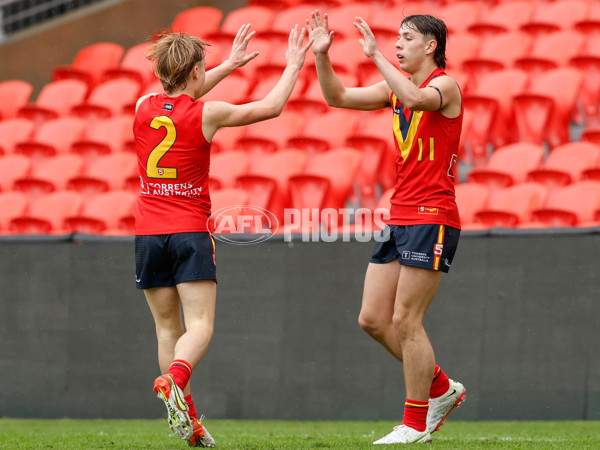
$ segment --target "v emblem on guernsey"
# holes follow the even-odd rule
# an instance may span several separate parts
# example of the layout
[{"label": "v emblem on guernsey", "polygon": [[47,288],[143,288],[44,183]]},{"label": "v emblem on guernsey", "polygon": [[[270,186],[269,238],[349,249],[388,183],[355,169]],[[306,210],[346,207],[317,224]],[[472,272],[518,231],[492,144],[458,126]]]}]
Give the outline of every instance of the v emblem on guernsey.
[{"label": "v emblem on guernsey", "polygon": [[394,105],[395,103],[393,122],[393,129],[394,135],[401,153],[402,159],[406,160],[410,151],[420,122],[424,111],[411,111],[404,107],[404,105],[399,102],[394,95],[393,98]]}]

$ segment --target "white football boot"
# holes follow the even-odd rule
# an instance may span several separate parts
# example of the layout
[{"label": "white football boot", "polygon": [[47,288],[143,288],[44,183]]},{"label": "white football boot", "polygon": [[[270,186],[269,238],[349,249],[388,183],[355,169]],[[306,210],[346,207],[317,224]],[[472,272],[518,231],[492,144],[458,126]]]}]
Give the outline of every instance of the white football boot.
[{"label": "white football boot", "polygon": [[427,428],[431,434],[432,433],[439,430],[450,413],[464,401],[466,396],[466,388],[460,383],[449,379],[449,389],[445,394],[439,397],[429,399],[429,407],[427,417]]},{"label": "white football boot", "polygon": [[399,444],[422,443],[426,443],[431,442],[432,438],[428,428],[421,432],[409,427],[405,425],[399,425],[394,428],[392,432],[377,441],[373,442],[374,445],[389,444]]}]

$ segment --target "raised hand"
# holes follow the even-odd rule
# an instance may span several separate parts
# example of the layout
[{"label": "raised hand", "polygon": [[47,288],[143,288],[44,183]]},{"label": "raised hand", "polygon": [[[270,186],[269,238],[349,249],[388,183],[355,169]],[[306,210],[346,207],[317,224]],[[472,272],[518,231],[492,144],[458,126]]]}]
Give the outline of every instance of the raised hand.
[{"label": "raised hand", "polygon": [[306,27],[309,32],[309,38],[314,41],[312,47],[314,54],[327,53],[332,43],[334,35],[334,31],[329,31],[328,22],[328,16],[326,12],[322,18],[319,10],[316,10],[311,13],[311,19],[306,19]]},{"label": "raised hand", "polygon": [[291,30],[288,41],[288,48],[286,52],[286,58],[288,66],[295,65],[301,68],[304,63],[306,53],[313,43],[313,39],[309,39],[308,43],[303,46],[303,41],[306,34],[306,30],[304,27],[300,32],[298,24]]},{"label": "raised hand", "polygon": [[250,54],[247,54],[247,47],[249,42],[254,35],[256,31],[249,32],[251,24],[244,24],[238,31],[234,39],[228,60],[236,67],[241,67],[245,65],[260,53],[256,51]]},{"label": "raised hand", "polygon": [[378,47],[373,33],[366,21],[360,17],[356,17],[356,22],[352,23],[359,31],[362,35],[364,39],[359,39],[359,42],[363,48],[363,51],[367,57],[373,57],[376,52],[378,51]]}]

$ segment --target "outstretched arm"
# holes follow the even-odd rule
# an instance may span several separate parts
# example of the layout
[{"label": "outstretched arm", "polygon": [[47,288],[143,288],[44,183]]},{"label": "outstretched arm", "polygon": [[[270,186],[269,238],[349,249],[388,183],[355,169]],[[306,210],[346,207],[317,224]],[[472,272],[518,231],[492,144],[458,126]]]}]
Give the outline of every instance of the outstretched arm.
[{"label": "outstretched arm", "polygon": [[369,87],[355,88],[346,88],[334,71],[328,52],[333,42],[334,32],[329,30],[327,12],[322,16],[317,10],[312,12],[310,21],[306,19],[306,26],[309,31],[309,37],[314,40],[313,49],[315,56],[317,74],[324,97],[328,105],[341,108],[364,110],[372,110],[384,108],[388,105],[391,92],[386,84],[382,82]]},{"label": "outstretched arm", "polygon": [[260,53],[257,51],[247,55],[247,47],[250,40],[254,35],[255,31],[249,32],[251,24],[244,24],[238,31],[233,42],[229,58],[221,64],[206,72],[205,80],[201,96],[208,92],[222,80],[229,75],[236,69],[245,65]]},{"label": "outstretched arm", "polygon": [[280,79],[273,89],[261,100],[241,105],[235,105],[218,101],[207,102],[204,107],[202,129],[204,135],[209,142],[220,127],[232,127],[245,125],[276,117],[280,114],[291,94],[297,80],[300,70],[304,63],[306,53],[312,44],[312,40],[303,46],[304,37],[306,33],[305,28],[300,32],[297,25],[290,31],[288,46],[286,53],[287,64]]}]

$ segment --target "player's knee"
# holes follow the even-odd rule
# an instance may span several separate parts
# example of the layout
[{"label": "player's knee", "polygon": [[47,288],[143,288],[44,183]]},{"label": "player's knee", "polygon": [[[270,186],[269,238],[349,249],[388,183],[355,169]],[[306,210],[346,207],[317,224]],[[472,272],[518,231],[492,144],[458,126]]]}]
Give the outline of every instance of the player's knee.
[{"label": "player's knee", "polygon": [[361,312],[358,318],[358,323],[361,329],[371,336],[377,336],[383,334],[385,328],[380,319],[375,316]]},{"label": "player's knee", "polygon": [[407,309],[400,309],[395,311],[392,318],[392,322],[395,328],[401,339],[405,336],[409,334],[414,325],[414,318]]}]

